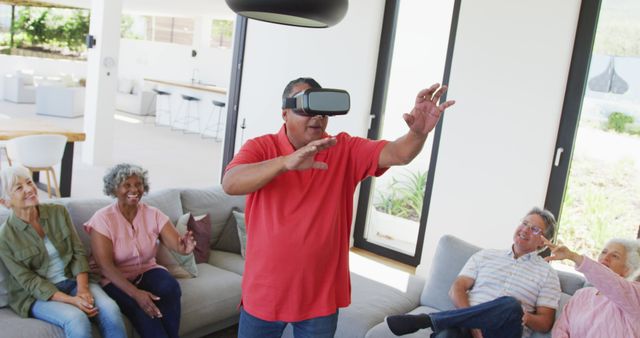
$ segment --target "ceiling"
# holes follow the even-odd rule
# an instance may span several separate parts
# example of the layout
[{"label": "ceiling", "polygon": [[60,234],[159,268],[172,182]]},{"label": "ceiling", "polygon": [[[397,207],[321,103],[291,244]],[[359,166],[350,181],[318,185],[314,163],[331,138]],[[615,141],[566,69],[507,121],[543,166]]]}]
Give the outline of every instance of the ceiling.
[{"label": "ceiling", "polygon": [[[173,0],[122,0],[123,6],[123,12],[156,15],[187,16],[206,16],[224,18],[232,18],[236,16],[227,6],[225,0],[183,0],[179,1]],[[23,4],[34,3],[48,3],[57,6],[64,6],[82,8],[90,8],[93,1],[106,1],[104,0],[0,0],[3,3]]]}]

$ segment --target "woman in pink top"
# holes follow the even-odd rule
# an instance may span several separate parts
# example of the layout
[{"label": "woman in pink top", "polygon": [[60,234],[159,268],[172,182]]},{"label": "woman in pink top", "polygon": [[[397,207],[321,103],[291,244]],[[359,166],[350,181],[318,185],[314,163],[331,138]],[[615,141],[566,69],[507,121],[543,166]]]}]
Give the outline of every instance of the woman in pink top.
[{"label": "woman in pink top", "polygon": [[639,240],[612,239],[605,246],[596,262],[589,258],[571,251],[565,246],[556,246],[546,240],[546,244],[552,249],[551,256],[547,257],[547,261],[567,259],[572,260],[576,265],[576,269],[584,274],[587,280],[594,287],[587,287],[577,291],[564,308],[561,315],[554,325],[552,332],[552,337],[578,337],[582,338],[609,337],[640,337],[640,283],[638,279],[640,272],[640,244]]},{"label": "woman in pink top", "polygon": [[117,198],[116,202],[96,212],[92,218],[84,225],[90,234],[93,256],[103,276],[101,283],[105,292],[117,302],[121,310],[129,319],[141,337],[178,337],[181,291],[178,283],[164,268],[156,263],[155,257],[159,240],[170,249],[182,254],[190,254],[196,245],[190,231],[181,237],[167,216],[157,209],[140,201],[143,194],[149,191],[147,171],[138,166],[127,164],[119,164],[109,170],[104,178],[104,193]]}]

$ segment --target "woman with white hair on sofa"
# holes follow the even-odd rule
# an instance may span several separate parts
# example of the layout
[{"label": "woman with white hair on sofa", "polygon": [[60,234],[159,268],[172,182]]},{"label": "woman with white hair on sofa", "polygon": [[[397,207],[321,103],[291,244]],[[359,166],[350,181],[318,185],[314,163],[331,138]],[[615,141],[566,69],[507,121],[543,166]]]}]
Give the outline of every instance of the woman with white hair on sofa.
[{"label": "woman with white hair on sofa", "polygon": [[129,319],[140,336],[146,338],[178,337],[181,307],[180,306],[181,290],[175,278],[169,274],[165,268],[157,264],[155,258],[159,240],[170,249],[184,255],[192,252],[196,244],[190,230],[182,237],[165,214],[141,201],[142,196],[149,190],[147,171],[138,166],[129,164],[119,164],[108,170],[103,179],[105,194],[116,198],[114,203],[97,211],[84,227],[90,234],[94,258],[103,276],[101,283],[106,292],[117,302],[121,310]]},{"label": "woman with white hair on sofa", "polygon": [[0,256],[11,276],[8,280],[9,304],[16,313],[23,317],[33,317],[61,327],[64,331],[66,337],[83,338],[92,336],[90,320],[95,320],[103,337],[126,338],[125,328],[118,306],[97,284],[88,282],[88,265],[84,249],[65,207],[60,205],[39,203],[36,186],[32,180],[29,170],[24,167],[15,165],[0,171],[0,203],[11,210],[10,216],[0,228]]},{"label": "woman with white hair on sofa", "polygon": [[552,251],[547,261],[567,259],[572,260],[576,266],[576,270],[583,273],[588,281],[594,286],[579,289],[565,306],[559,319],[555,323],[552,332],[552,337],[579,337],[583,338],[610,337],[640,337],[640,283],[638,279],[640,272],[640,244],[639,240],[617,239],[611,239],[607,243],[596,261],[572,251],[565,246],[556,246],[548,241],[544,242]]}]

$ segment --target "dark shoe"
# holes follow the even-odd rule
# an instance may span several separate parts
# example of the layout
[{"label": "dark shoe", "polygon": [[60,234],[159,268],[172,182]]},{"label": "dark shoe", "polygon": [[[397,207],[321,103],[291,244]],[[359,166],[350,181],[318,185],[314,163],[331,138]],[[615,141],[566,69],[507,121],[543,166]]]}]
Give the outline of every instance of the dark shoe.
[{"label": "dark shoe", "polygon": [[431,321],[430,317],[426,314],[420,314],[414,315],[408,314],[406,315],[399,315],[389,316],[385,317],[385,321],[392,332],[397,336],[399,336],[415,332],[421,329],[427,328],[431,328]]}]

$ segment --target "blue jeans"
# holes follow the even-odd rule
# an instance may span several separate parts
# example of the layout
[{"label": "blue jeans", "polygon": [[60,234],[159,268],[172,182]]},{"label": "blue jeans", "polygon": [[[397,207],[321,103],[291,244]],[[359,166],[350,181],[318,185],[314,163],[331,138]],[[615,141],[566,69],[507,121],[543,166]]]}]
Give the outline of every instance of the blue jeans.
[{"label": "blue jeans", "polygon": [[[238,338],[280,338],[285,328],[288,323],[280,321],[266,321],[253,316],[247,312],[242,308],[241,310],[239,323]],[[293,327],[295,338],[333,338],[337,327],[338,311],[334,314],[291,323]]]},{"label": "blue jeans", "polygon": [[[125,328],[120,311],[117,305],[103,290],[98,284],[89,283],[89,289],[94,299],[94,304],[98,309],[98,313],[94,318],[90,318],[80,309],[72,305],[56,301],[44,301],[38,300],[31,306],[31,315],[35,318],[49,322],[64,329],[66,338],[82,338],[91,337],[91,324],[90,320],[95,321],[99,328],[102,337],[108,337],[127,338]],[[77,284],[75,280],[68,279],[55,284],[59,291],[75,297],[77,290]]]},{"label": "blue jeans", "polygon": [[125,314],[132,324],[135,329],[142,338],[162,338],[167,337],[178,338],[181,307],[180,303],[181,295],[180,285],[167,271],[161,268],[155,268],[138,276],[133,280],[140,281],[136,285],[139,289],[147,291],[159,297],[155,303],[162,314],[162,318],[152,318],[140,308],[136,301],[112,283],[104,286],[105,292],[114,299],[119,306],[121,311]]},{"label": "blue jeans", "polygon": [[471,337],[467,329],[475,328],[481,329],[484,338],[521,338],[523,330],[522,321],[523,311],[521,305],[515,298],[504,296],[488,302],[465,308],[428,314],[431,319],[433,332],[432,337]]}]

